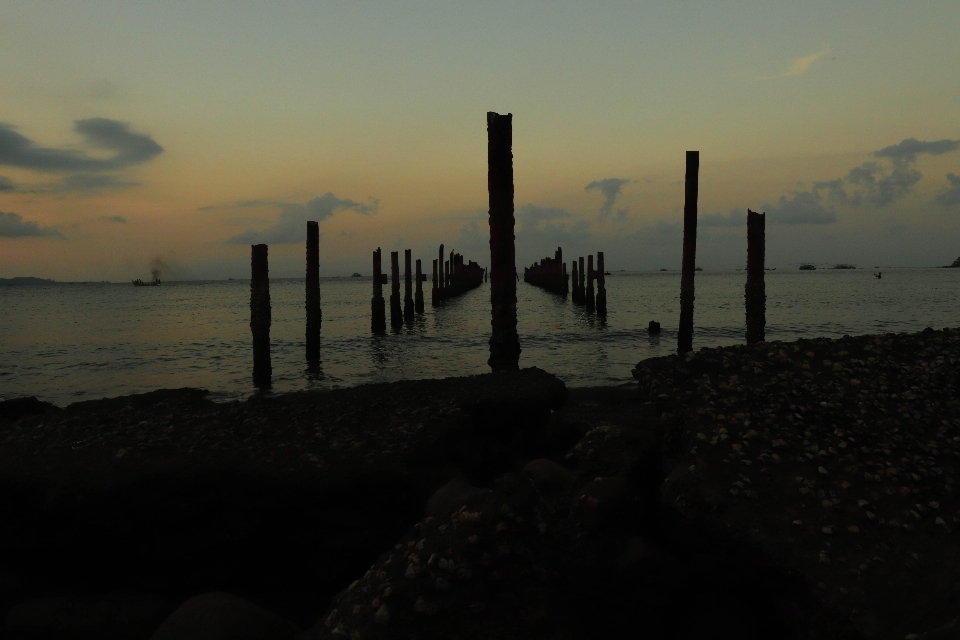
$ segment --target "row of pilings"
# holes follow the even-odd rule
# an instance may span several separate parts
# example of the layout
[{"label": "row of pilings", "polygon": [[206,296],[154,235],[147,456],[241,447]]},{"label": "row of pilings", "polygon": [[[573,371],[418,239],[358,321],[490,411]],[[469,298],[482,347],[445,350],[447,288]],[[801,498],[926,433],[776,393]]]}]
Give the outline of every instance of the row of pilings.
[{"label": "row of pilings", "polygon": [[[606,315],[607,309],[604,256],[603,252],[597,252],[597,270],[594,269],[594,256],[588,255],[585,267],[583,257],[579,257],[577,261],[572,262],[572,271],[574,283],[572,289],[572,300],[574,304],[585,306],[588,312],[595,312],[601,315]],[[596,288],[593,286],[596,281]]]},{"label": "row of pilings", "polygon": [[566,265],[563,261],[562,248],[558,247],[553,258],[545,257],[540,262],[524,268],[524,282],[528,283],[559,295],[566,296],[569,290],[569,277],[566,270]]},{"label": "row of pilings", "polygon": [[411,249],[404,250],[404,294],[401,304],[399,252],[391,252],[391,268],[390,279],[382,270],[382,252],[380,247],[373,252],[373,294],[371,302],[371,332],[378,334],[386,333],[386,306],[383,294],[383,285],[391,283],[390,308],[390,323],[392,328],[397,329],[401,328],[405,322],[413,322],[415,315],[424,314],[424,304],[422,284],[426,277],[423,273],[421,259],[416,259],[416,273],[412,272],[412,262]]},{"label": "row of pilings", "polygon": [[486,270],[474,261],[465,262],[461,254],[451,251],[448,260],[444,261],[444,244],[439,247],[439,258],[433,261],[433,273],[432,306],[436,307],[441,305],[444,300],[457,296],[480,286],[486,279]]}]

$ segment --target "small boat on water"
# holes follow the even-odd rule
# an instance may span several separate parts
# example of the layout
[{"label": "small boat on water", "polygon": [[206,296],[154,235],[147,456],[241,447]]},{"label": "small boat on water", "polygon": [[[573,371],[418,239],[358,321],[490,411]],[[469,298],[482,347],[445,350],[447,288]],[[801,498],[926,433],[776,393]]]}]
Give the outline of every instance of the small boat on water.
[{"label": "small boat on water", "polygon": [[144,281],[140,279],[133,280],[132,282],[134,286],[161,286],[161,282],[158,278],[152,281]]},{"label": "small boat on water", "polygon": [[351,276],[352,277],[362,277],[362,274],[358,272],[354,272]]},{"label": "small boat on water", "polygon": [[816,266],[812,264],[802,264],[799,266],[799,270],[816,270]]}]

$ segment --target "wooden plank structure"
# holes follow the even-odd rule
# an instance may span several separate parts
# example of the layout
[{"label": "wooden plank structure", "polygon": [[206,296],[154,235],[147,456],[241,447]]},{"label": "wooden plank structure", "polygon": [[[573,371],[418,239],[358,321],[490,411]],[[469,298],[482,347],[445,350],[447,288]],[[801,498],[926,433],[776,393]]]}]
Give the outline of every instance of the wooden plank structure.
[{"label": "wooden plank structure", "polygon": [[400,294],[400,281],[399,252],[393,251],[391,254],[391,294],[390,298],[391,320],[391,326],[395,329],[402,327],[403,321],[403,315],[401,307]]},{"label": "wooden plank structure", "polygon": [[305,294],[306,318],[306,334],[305,338],[306,358],[308,362],[318,362],[320,358],[320,333],[322,317],[320,292],[319,287],[319,233],[317,221],[307,221],[306,270],[306,290]]},{"label": "wooden plank structure", "polygon": [[571,262],[571,299],[574,304],[582,304],[582,298],[580,292],[578,262],[575,260]]},{"label": "wooden plank structure", "polygon": [[386,332],[385,302],[382,287],[386,282],[386,274],[383,274],[381,269],[382,263],[382,255],[380,247],[373,252],[373,295],[371,303],[371,331],[376,334],[382,334]]},{"label": "wooden plank structure", "polygon": [[501,115],[494,112],[487,112],[489,220],[491,260],[490,267],[492,330],[488,363],[494,371],[518,370],[521,350],[517,330],[516,289],[517,275],[515,257],[515,229],[512,139],[512,114]]},{"label": "wooden plank structure", "polygon": [[746,335],[747,345],[765,341],[765,305],[766,301],[764,275],[765,249],[765,213],[754,212],[748,209],[747,226],[747,280],[745,288],[746,328]]},{"label": "wooden plank structure", "polygon": [[524,282],[542,288],[559,295],[566,296],[570,290],[568,284],[569,278],[562,256],[562,248],[558,247],[553,258],[542,258],[540,262],[524,268]]},{"label": "wooden plank structure", "polygon": [[605,280],[604,252],[597,252],[597,287],[595,303],[596,311],[597,315],[607,315]]},{"label": "wooden plank structure", "polygon": [[422,284],[426,277],[422,272],[421,259],[416,259],[416,280],[415,303],[415,313],[420,314],[424,314],[424,305]]},{"label": "wooden plank structure", "polygon": [[[462,294],[479,286],[483,281],[485,270],[473,261],[465,262],[462,255],[451,251],[448,260],[444,261],[444,273],[440,279],[445,281],[444,288],[438,288],[433,306],[437,306],[445,300]],[[441,253],[444,248],[441,244]]]},{"label": "wooden plank structure", "polygon": [[686,158],[683,249],[680,300],[680,319],[678,335],[678,355],[692,351],[694,296],[694,278],[696,262],[697,211],[699,158],[699,151],[686,151]]},{"label": "wooden plank structure", "polygon": [[255,385],[259,387],[267,387],[271,386],[272,372],[270,350],[271,305],[270,299],[268,269],[268,245],[264,244],[251,245],[251,279],[250,310],[251,314],[250,325],[253,341],[253,380]]},{"label": "wooden plank structure", "polygon": [[414,309],[412,264],[411,251],[409,248],[404,251],[404,260],[405,264],[404,279],[405,292],[403,310],[404,321],[413,321],[415,311]]},{"label": "wooden plank structure", "polygon": [[594,280],[595,276],[593,259],[593,255],[588,255],[587,278],[587,285],[585,293],[585,304],[587,311],[592,312],[595,310],[595,299]]}]

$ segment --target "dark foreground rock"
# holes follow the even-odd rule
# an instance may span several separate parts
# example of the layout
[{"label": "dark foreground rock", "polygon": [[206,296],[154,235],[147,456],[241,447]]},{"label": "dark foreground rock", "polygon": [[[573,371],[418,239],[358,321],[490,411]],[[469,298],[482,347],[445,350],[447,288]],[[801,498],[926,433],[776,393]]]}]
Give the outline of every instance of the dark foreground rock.
[{"label": "dark foreground rock", "polygon": [[241,598],[225,593],[213,592],[199,595],[180,605],[159,627],[151,636],[150,640],[269,640],[292,640],[300,632],[296,626],[277,615]]}]

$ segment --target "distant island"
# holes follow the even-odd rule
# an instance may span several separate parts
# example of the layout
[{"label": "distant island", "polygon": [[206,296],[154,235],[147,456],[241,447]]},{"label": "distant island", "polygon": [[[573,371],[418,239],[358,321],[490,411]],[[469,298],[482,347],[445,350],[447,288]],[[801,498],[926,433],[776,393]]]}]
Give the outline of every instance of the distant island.
[{"label": "distant island", "polygon": [[945,267],[943,268],[960,268],[960,257],[958,257],[952,264]]},{"label": "distant island", "polygon": [[33,277],[16,277],[12,278],[0,278],[0,286],[17,286],[34,285],[55,283],[55,281],[50,279],[45,279]]}]

